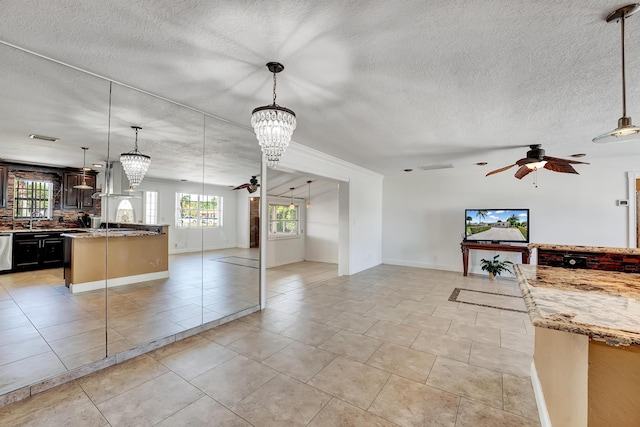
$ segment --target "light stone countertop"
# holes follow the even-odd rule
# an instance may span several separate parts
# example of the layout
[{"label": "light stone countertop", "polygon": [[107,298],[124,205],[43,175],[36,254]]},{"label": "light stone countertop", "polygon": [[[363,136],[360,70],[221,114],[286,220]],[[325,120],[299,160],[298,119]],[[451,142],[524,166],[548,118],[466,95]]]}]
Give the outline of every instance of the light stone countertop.
[{"label": "light stone countertop", "polygon": [[533,326],[586,335],[593,339],[615,346],[640,345],[640,274],[581,269],[571,269],[555,267],[530,265],[515,265],[515,271]]},{"label": "light stone countertop", "polygon": [[75,239],[83,239],[104,238],[108,236],[109,238],[120,237],[132,237],[145,236],[160,235],[161,233],[143,230],[129,230],[111,229],[107,230],[103,229],[79,233],[62,233],[61,236],[70,238]]},{"label": "light stone countertop", "polygon": [[570,252],[580,252],[603,253],[627,254],[640,255],[640,249],[632,248],[608,247],[585,246],[552,244],[532,243],[528,245],[530,249],[535,248],[545,250],[550,250]]}]

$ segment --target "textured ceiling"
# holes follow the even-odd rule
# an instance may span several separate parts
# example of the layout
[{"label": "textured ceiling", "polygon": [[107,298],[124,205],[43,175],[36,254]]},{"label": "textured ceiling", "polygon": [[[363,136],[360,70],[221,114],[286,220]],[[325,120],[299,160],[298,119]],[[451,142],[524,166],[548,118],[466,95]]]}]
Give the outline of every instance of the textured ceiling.
[{"label": "textured ceiling", "polygon": [[[475,168],[474,163],[484,161],[496,169],[524,156],[526,144],[542,143],[549,156],[564,157],[576,152],[587,153],[586,161],[594,162],[603,157],[640,155],[640,147],[625,144],[597,146],[590,139],[615,127],[621,112],[619,26],[603,21],[608,12],[627,3],[604,1],[399,1],[192,1],[167,0],[88,2],[65,0],[4,0],[1,40],[229,120],[237,126],[211,120],[209,135],[218,142],[217,156],[242,163],[242,168],[219,172],[229,180],[233,172],[258,174],[256,146],[248,127],[252,108],[270,103],[272,78],[263,64],[274,59],[285,64],[286,69],[278,78],[278,103],[295,111],[299,119],[294,141],[384,174],[398,174],[404,169],[452,162],[455,168]],[[141,124],[141,149],[160,159],[167,152],[171,154],[163,167],[183,166],[179,161],[207,158],[197,151],[197,117],[150,102],[145,95],[116,86],[113,93],[113,152],[127,151],[133,137],[128,125]],[[73,113],[71,124],[105,138],[105,81],[76,76],[55,94],[69,105],[60,105],[60,114]],[[11,128],[13,114],[38,116],[38,109],[48,104],[45,78],[42,88],[21,88],[27,92],[37,90],[43,100],[35,105],[20,101],[20,78],[37,72],[27,68],[14,76],[16,80],[0,86],[1,131]],[[640,15],[627,20],[628,113],[640,123]],[[79,130],[60,128],[72,138],[83,135]],[[188,131],[179,131],[177,121],[189,123]],[[157,141],[155,147],[145,145],[145,139]]]}]

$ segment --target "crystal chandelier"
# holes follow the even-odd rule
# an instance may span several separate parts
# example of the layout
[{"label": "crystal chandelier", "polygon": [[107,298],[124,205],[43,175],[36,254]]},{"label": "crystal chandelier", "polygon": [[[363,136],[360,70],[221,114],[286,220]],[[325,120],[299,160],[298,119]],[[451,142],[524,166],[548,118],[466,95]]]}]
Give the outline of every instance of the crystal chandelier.
[{"label": "crystal chandelier", "polygon": [[127,153],[122,153],[120,157],[120,161],[130,183],[132,189],[138,186],[142,181],[148,169],[151,162],[151,157],[138,152],[138,131],[142,129],[140,126],[131,126],[131,128],[135,130],[135,143],[134,150]]},{"label": "crystal chandelier", "polygon": [[263,152],[266,157],[268,166],[275,169],[282,155],[289,144],[293,133],[297,125],[295,113],[292,110],[276,105],[276,74],[284,70],[284,66],[277,62],[268,62],[267,67],[273,74],[273,104],[256,108],[252,111],[251,123]]}]

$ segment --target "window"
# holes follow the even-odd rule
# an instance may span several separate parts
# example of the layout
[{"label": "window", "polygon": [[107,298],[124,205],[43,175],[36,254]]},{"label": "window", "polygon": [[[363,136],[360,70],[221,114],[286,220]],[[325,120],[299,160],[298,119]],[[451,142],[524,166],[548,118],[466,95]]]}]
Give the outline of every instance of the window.
[{"label": "window", "polygon": [[51,219],[52,215],[51,208],[52,190],[53,186],[51,182],[33,181],[16,179],[14,198],[14,218],[30,218]]},{"label": "window", "polygon": [[222,226],[222,197],[217,196],[181,193],[177,193],[177,199],[176,228],[206,227],[205,228]]},{"label": "window", "polygon": [[295,235],[299,234],[298,219],[298,208],[297,204],[293,209],[288,205],[283,205],[269,204],[269,234],[272,235],[282,234],[287,235]]},{"label": "window", "polygon": [[135,217],[133,207],[129,200],[124,199],[120,202],[117,209],[116,216],[116,222],[121,223],[131,223],[135,222]]},{"label": "window", "polygon": [[144,208],[145,220],[145,224],[157,224],[158,216],[158,201],[157,203],[158,196],[158,192],[152,191],[144,191],[144,202],[145,210]]}]

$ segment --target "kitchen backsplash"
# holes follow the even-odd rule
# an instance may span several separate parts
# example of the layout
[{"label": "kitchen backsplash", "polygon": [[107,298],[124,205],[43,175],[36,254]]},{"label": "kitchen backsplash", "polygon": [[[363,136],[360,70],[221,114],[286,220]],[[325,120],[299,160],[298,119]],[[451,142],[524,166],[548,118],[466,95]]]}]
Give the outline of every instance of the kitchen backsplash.
[{"label": "kitchen backsplash", "polygon": [[[63,174],[63,170],[39,168],[39,171],[29,170],[31,167],[22,168],[18,165],[12,165],[8,167],[6,203],[6,208],[0,208],[0,230],[13,230],[30,229],[31,222],[31,229],[66,228],[80,228],[81,225],[78,219],[86,214],[91,215],[100,215],[100,199],[94,200],[94,207],[79,209],[62,209]],[[16,177],[19,179],[26,179],[36,181],[53,182],[53,210],[51,219],[35,219],[31,221],[23,219],[14,219],[13,215],[14,205],[14,194]],[[97,192],[97,189],[83,191]]]}]

